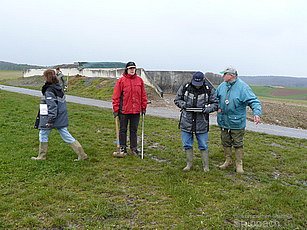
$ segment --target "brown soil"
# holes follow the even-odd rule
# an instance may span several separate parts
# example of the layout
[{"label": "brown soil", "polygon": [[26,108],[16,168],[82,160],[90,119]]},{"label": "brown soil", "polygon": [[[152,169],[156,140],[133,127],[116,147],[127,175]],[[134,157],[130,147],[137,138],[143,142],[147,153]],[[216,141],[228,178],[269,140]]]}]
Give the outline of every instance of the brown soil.
[{"label": "brown soil", "polygon": [[[261,123],[271,124],[288,127],[295,128],[303,129],[307,129],[307,105],[301,105],[293,103],[293,101],[288,103],[275,101],[270,101],[264,100],[266,101],[261,101],[262,105],[263,114],[261,118]],[[163,99],[159,98],[159,96],[151,100],[151,106],[158,107],[165,107],[172,108],[176,109],[177,108],[174,104],[175,95],[171,94],[165,94]],[[248,120],[253,121],[252,111],[249,107],[247,112]]]},{"label": "brown soil", "polygon": [[[303,129],[307,129],[307,107],[303,105],[295,105],[293,102],[289,103],[273,101],[267,102],[269,101],[262,101],[262,104],[263,114],[261,118],[263,123],[270,124],[278,125],[287,127]],[[252,114],[250,109],[248,109],[248,119],[252,121]]]},{"label": "brown soil", "polygon": [[[287,89],[279,88],[281,89],[276,89],[272,92],[272,96],[286,96],[297,95],[298,93],[298,91],[296,90]],[[307,90],[301,90],[300,89],[299,94],[307,94]]]}]

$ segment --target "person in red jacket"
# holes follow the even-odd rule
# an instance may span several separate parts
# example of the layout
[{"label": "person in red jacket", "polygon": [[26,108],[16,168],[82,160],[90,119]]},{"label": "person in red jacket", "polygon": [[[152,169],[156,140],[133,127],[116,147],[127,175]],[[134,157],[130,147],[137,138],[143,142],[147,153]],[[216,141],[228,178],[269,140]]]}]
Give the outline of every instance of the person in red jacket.
[{"label": "person in red jacket", "polygon": [[145,89],[144,83],[142,78],[136,74],[136,64],[133,62],[127,62],[125,70],[123,74],[117,81],[115,85],[113,94],[112,98],[113,112],[115,119],[118,115],[120,121],[119,138],[120,150],[120,154],[127,155],[127,128],[129,122],[130,144],[130,148],[133,155],[139,155],[139,151],[137,148],[137,131],[140,118],[140,114],[145,115],[147,106],[147,95]]}]

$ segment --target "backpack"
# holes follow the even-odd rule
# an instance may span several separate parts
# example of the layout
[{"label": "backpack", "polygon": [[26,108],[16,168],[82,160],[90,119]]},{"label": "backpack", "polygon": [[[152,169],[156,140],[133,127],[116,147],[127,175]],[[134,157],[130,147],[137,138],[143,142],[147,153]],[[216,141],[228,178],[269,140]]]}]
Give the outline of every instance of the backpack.
[{"label": "backpack", "polygon": [[[204,83],[202,87],[204,88],[204,90],[208,95],[209,98],[213,89],[214,91],[215,89],[211,83],[210,81],[205,78]],[[191,87],[191,82],[190,82],[186,84],[185,84],[183,88],[182,95],[186,95],[185,94],[189,87]]]}]

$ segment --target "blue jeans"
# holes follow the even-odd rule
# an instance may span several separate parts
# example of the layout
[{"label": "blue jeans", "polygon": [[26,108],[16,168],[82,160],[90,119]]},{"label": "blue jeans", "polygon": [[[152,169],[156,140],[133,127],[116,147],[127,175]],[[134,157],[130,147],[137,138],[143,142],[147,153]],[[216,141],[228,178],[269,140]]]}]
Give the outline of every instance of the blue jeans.
[{"label": "blue jeans", "polygon": [[[67,128],[68,127],[63,127],[65,128],[57,128],[62,138],[66,143],[70,144],[76,141],[74,137],[70,134]],[[39,141],[42,142],[48,142],[48,138],[50,133],[52,129],[41,129],[39,132]]]},{"label": "blue jeans", "polygon": [[[194,134],[189,132],[181,131],[182,140],[183,146],[185,150],[192,149],[193,147],[193,143],[194,141],[193,136]],[[198,146],[199,150],[207,150],[208,148],[208,132],[206,133],[196,133],[195,135],[197,139],[198,142]]]}]

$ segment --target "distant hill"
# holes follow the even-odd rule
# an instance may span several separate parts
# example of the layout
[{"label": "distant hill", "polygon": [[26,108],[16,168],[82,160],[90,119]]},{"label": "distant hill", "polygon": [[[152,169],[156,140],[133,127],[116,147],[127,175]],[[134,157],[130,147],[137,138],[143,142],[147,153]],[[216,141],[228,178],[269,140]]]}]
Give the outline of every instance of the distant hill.
[{"label": "distant hill", "polygon": [[22,70],[29,69],[44,68],[43,66],[30,65],[26,64],[19,64],[13,63],[2,61],[0,61],[0,70]]},{"label": "distant hill", "polygon": [[[273,86],[294,87],[298,87],[307,88],[307,77],[298,78],[298,77],[271,76],[238,76],[243,80],[249,85],[264,86]],[[21,70],[32,69],[45,68],[48,66],[42,66],[23,64],[18,64],[4,61],[0,61],[0,70]],[[214,84],[217,85],[221,83],[223,79],[220,75],[212,73],[206,73],[206,77]],[[51,68],[59,67],[62,68],[76,68],[79,66],[77,62],[74,64],[65,64],[48,67]],[[104,62],[113,65],[120,65],[124,66],[124,63],[114,62]],[[154,71],[146,71],[150,73]],[[84,63],[86,62],[81,62]]]},{"label": "distant hill", "polygon": [[267,86],[275,86],[294,87],[300,87],[307,88],[307,77],[300,78],[296,77],[292,77],[274,76],[239,76],[240,78],[248,84],[250,85]]}]

